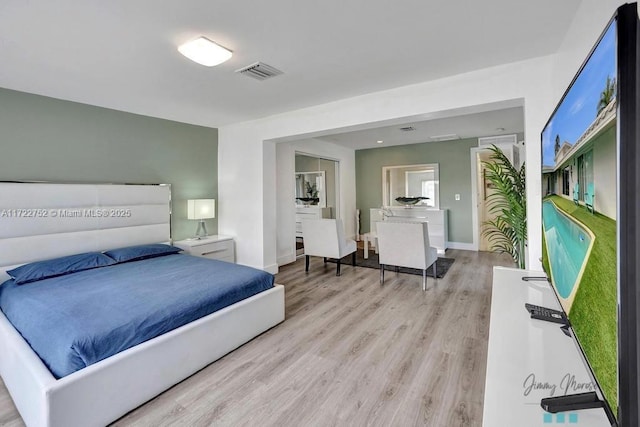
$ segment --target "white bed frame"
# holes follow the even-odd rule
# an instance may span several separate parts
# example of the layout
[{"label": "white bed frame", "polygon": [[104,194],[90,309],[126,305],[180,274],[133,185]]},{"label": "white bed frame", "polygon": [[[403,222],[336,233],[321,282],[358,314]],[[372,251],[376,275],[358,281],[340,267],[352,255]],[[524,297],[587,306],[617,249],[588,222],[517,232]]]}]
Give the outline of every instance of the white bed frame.
[{"label": "white bed frame", "polygon": [[[28,426],[103,426],[115,420],[212,362],[284,320],[284,287],[277,286],[57,380],[53,376],[4,315],[0,311],[0,373],[23,419]],[[17,265],[44,259],[95,250],[106,250],[129,245],[170,241],[170,186],[144,185],[110,185],[23,183],[0,183],[0,283],[7,278],[6,271]],[[130,216],[91,216],[97,209],[118,212],[131,212]],[[60,216],[67,213],[82,212],[79,216]]]}]

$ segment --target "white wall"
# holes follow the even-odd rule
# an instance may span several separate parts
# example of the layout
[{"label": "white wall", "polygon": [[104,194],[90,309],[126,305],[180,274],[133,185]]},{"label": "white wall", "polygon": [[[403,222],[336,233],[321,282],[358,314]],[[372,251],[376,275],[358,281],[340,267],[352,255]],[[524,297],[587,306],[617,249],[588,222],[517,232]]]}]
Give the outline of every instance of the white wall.
[{"label": "white wall", "polygon": [[276,227],[277,235],[276,240],[277,264],[280,266],[295,261],[296,257],[295,240],[295,208],[292,200],[295,195],[295,183],[291,183],[295,172],[295,149],[293,145],[288,143],[280,143],[276,145],[277,190],[276,188],[277,218]]},{"label": "white wall", "polygon": [[355,162],[355,150],[344,147],[331,143],[311,139],[303,141],[291,142],[283,142],[276,144],[276,159],[277,179],[276,194],[277,208],[276,237],[277,265],[283,265],[295,261],[295,210],[292,203],[295,187],[293,178],[295,170],[295,151],[328,159],[337,160],[339,164],[339,213],[334,215],[342,219],[345,227],[345,235],[351,238],[355,238],[355,211],[356,207]]},{"label": "white wall", "polygon": [[276,231],[275,227],[277,215],[275,199],[276,195],[275,189],[277,180],[276,167],[276,146],[274,142],[266,142],[262,145],[263,157],[262,159],[263,163],[262,171],[263,181],[262,204],[263,208],[262,225],[263,234],[262,249],[263,254],[270,254],[266,257],[263,255],[263,263],[260,267],[268,271],[273,273],[277,272],[277,264],[275,259]]},{"label": "white wall", "polygon": [[[219,128],[219,233],[236,235],[238,262],[275,272],[277,255],[276,222],[275,209],[277,202],[275,185],[259,185],[260,180],[275,174],[276,164],[270,153],[274,149],[274,140],[292,141],[340,131],[353,130],[404,121],[409,117],[425,119],[447,112],[464,113],[524,105],[527,172],[527,193],[530,203],[528,209],[530,234],[528,259],[535,266],[539,265],[537,260],[541,255],[540,222],[540,132],[554,106],[550,90],[551,74],[553,58],[548,56],[485,69],[437,80],[374,93],[277,115],[258,120],[230,125]],[[349,169],[341,167],[341,174]]]},{"label": "white wall", "polygon": [[593,160],[594,180],[597,184],[595,190],[596,195],[595,202],[595,208],[598,212],[611,218],[616,219],[617,208],[616,204],[617,200],[617,177],[616,169],[617,165],[616,144],[616,128],[612,127],[602,134],[598,139],[594,145],[593,152]]}]

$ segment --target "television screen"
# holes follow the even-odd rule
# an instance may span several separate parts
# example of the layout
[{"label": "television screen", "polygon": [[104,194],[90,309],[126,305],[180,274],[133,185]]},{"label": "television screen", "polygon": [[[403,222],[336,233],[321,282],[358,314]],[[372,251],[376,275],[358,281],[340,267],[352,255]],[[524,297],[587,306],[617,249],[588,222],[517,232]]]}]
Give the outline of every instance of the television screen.
[{"label": "television screen", "polygon": [[615,19],[610,23],[552,115],[542,133],[542,185],[543,265],[597,383],[613,414],[617,414],[618,398],[618,323],[617,232],[617,173],[618,169],[617,112],[617,24]]}]

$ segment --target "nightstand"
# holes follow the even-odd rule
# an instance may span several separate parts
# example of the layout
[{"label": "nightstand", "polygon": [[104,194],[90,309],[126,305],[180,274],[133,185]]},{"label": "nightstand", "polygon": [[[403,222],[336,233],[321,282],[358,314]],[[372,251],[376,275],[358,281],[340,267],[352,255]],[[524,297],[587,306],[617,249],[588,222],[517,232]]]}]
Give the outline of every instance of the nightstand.
[{"label": "nightstand", "polygon": [[172,244],[191,255],[212,259],[213,259],[235,263],[234,248],[234,241],[232,236],[214,235],[199,239],[189,239],[176,241]]}]

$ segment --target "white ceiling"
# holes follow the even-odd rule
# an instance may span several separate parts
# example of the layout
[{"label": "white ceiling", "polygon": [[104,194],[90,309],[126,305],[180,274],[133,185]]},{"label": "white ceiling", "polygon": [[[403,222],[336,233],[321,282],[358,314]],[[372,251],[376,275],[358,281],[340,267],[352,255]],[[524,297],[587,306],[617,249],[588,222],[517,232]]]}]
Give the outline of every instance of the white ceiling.
[{"label": "white ceiling", "polygon": [[[151,0],[1,0],[0,5],[0,87],[7,88],[152,116],[215,127],[354,96],[552,53],[556,51],[581,0],[543,0],[529,1],[495,0],[469,1],[431,0],[374,1],[370,0],[325,0],[321,1],[275,0],[268,1],[204,0],[163,1]],[[234,51],[233,59],[217,67],[207,68],[188,61],[176,51],[177,45],[202,34]],[[233,73],[237,69],[257,61],[263,61],[284,71],[283,75],[261,82]]]},{"label": "white ceiling", "polygon": [[[370,129],[333,134],[313,139],[330,142],[357,150],[362,149],[438,141],[434,137],[455,134],[456,138],[450,142],[460,139],[520,133],[524,132],[524,113],[522,107],[508,108],[420,121],[409,121],[404,123]],[[410,125],[416,130],[407,132],[399,129]],[[382,140],[384,142],[378,145],[378,140]]]}]

